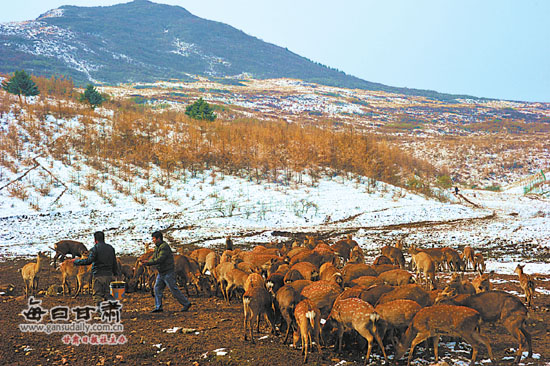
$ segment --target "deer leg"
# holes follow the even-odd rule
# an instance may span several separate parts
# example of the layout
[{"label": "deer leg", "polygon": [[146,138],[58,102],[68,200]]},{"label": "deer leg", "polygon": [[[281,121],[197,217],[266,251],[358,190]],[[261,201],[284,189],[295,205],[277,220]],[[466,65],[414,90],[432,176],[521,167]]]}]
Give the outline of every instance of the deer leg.
[{"label": "deer leg", "polygon": [[376,331],[374,334],[374,336],[375,338],[382,351],[384,357],[386,361],[387,363],[388,361],[387,355],[385,350],[384,345],[380,336]]},{"label": "deer leg", "polygon": [[247,338],[247,327],[248,313],[246,307],[244,310],[244,324],[243,322],[244,330],[244,339],[246,342]]},{"label": "deer leg", "polygon": [[367,341],[367,352],[365,358],[365,365],[369,364],[368,363],[368,360],[370,356],[370,354],[372,350],[373,337],[371,333],[367,331],[364,335]]},{"label": "deer leg", "polygon": [[410,347],[407,365],[410,366],[410,363],[412,359],[415,347],[420,343],[429,338],[430,334],[428,333],[418,333],[416,337],[413,340]]},{"label": "deer leg", "polygon": [[477,331],[472,334],[472,338],[477,342],[483,344],[487,349],[490,359],[494,362],[496,362],[491,346],[487,338],[480,333],[478,328],[478,331]]},{"label": "deer leg", "polygon": [[435,336],[434,338],[433,336],[433,341],[434,353],[435,361],[437,364],[438,360],[438,350],[439,336]]},{"label": "deer leg", "polygon": [[307,363],[307,361],[309,342],[308,331],[306,330],[301,329],[301,336],[302,350],[302,354],[304,354],[304,363]]},{"label": "deer leg", "polygon": [[521,332],[525,338],[528,346],[528,358],[531,358],[532,356],[532,342],[530,333],[528,333],[523,326],[519,327],[519,328]]},{"label": "deer leg", "polygon": [[79,294],[81,290],[82,284],[82,278],[78,276],[76,277],[77,287],[74,297],[73,295],[73,298],[76,298]]},{"label": "deer leg", "polygon": [[286,344],[287,341],[290,333],[290,329],[292,328],[292,321],[289,315],[287,314],[283,315],[283,317],[287,325],[287,327],[284,342],[283,340],[283,344]]},{"label": "deer leg", "polygon": [[339,323],[338,324],[338,352],[341,352],[342,346],[342,341],[344,330],[343,326]]},{"label": "deer leg", "polygon": [[515,329],[513,333],[518,341],[518,350],[514,361],[517,365],[520,361],[522,356],[523,350],[523,334],[520,330],[519,327]]}]

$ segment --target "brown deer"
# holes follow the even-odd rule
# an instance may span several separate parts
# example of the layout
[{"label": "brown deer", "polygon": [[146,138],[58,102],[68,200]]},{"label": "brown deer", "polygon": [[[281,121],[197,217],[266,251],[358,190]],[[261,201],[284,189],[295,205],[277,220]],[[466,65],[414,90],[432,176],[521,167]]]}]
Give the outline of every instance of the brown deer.
[{"label": "brown deer", "polygon": [[37,256],[36,262],[29,263],[22,267],[21,272],[23,280],[25,284],[25,296],[28,297],[31,291],[31,295],[35,295],[38,288],[39,281],[40,277],[40,272],[46,269],[48,265],[48,258],[43,252],[39,252]]},{"label": "brown deer", "polygon": [[388,326],[386,332],[391,332],[390,336],[395,349],[396,344],[398,340],[397,336],[403,333],[411,323],[415,315],[422,307],[414,301],[410,300],[396,300],[378,305],[375,308],[376,313],[380,315],[386,322]]},{"label": "brown deer", "polygon": [[482,253],[475,253],[474,258],[474,271],[476,270],[481,274],[483,274],[485,272],[486,268],[485,262]]},{"label": "brown deer", "polygon": [[480,275],[473,279],[471,283],[474,288],[476,293],[479,293],[492,290],[492,286],[490,281],[491,277],[494,273],[494,271],[489,272],[491,273],[485,273]]},{"label": "brown deer", "polygon": [[62,240],[55,243],[53,248],[56,252],[54,259],[54,269],[57,265],[57,261],[58,257],[62,263],[64,261],[67,254],[71,254],[74,259],[76,256],[81,257],[83,253],[89,251],[84,244],[80,242],[71,240]]},{"label": "brown deer", "polygon": [[289,272],[293,270],[297,270],[302,276],[305,279],[314,281],[315,280],[319,279],[319,268],[317,267],[313,264],[309,262],[298,262],[291,266]]},{"label": "brown deer", "polygon": [[522,266],[518,264],[514,272],[514,273],[518,274],[520,285],[526,296],[526,303],[528,308],[533,308],[532,304],[533,298],[535,291],[535,285],[534,281],[531,276],[523,272],[524,265]]},{"label": "brown deer", "polygon": [[475,294],[476,290],[475,286],[467,280],[463,279],[462,274],[454,273],[451,277],[450,281],[445,290],[449,291],[449,289],[454,289],[457,294]]},{"label": "brown deer", "polygon": [[435,362],[438,363],[438,342],[441,335],[461,337],[472,346],[472,354],[471,365],[474,365],[477,357],[479,344],[483,344],[487,349],[491,360],[495,361],[491,346],[486,338],[480,332],[480,328],[482,321],[480,313],[470,307],[451,305],[436,305],[420,309],[416,314],[402,339],[398,344],[396,350],[396,359],[400,359],[410,345],[408,360],[408,366],[413,356],[414,348],[420,343],[429,338],[434,338],[434,346]]},{"label": "brown deer", "polygon": [[448,247],[444,247],[443,250],[447,267],[449,271],[456,271],[454,272],[462,271],[464,268],[464,263],[459,253],[454,249]]},{"label": "brown deer", "polygon": [[433,259],[433,257],[424,250],[420,250],[413,246],[409,247],[409,252],[415,265],[416,271],[417,282],[422,284],[422,278],[421,273],[423,273],[427,288],[431,290],[436,288],[435,275],[435,262]]},{"label": "brown deer", "polygon": [[[71,293],[71,289],[70,284],[68,281],[69,278],[76,277],[77,286],[75,294],[73,297],[76,298],[83,289],[84,280],[87,276],[89,284],[89,288],[91,288],[90,284],[91,282],[91,269],[92,265],[82,266],[75,266],[73,260],[66,260],[61,263],[59,269],[62,275],[62,279],[63,295],[66,293],[65,288],[67,287],[69,295]],[[85,252],[81,254],[83,258],[87,258],[89,252]]]},{"label": "brown deer", "polygon": [[244,291],[244,286],[249,275],[250,274],[235,268],[228,271],[225,277],[227,283],[225,287],[225,299],[229,304],[234,291],[239,290]]},{"label": "brown deer", "polygon": [[290,331],[293,327],[295,323],[294,310],[296,306],[303,298],[293,287],[289,285],[285,285],[277,291],[275,296],[274,307],[279,311],[282,318],[286,324],[286,332],[283,344],[286,344]]},{"label": "brown deer", "polygon": [[402,269],[394,269],[381,273],[377,278],[377,283],[382,284],[387,284],[393,286],[399,286],[407,284],[414,283],[413,276],[411,273],[406,270]]},{"label": "brown deer", "polygon": [[472,269],[476,270],[475,269],[475,253],[473,249],[469,246],[465,246],[463,251],[462,258],[465,264],[464,268],[465,270],[467,269],[469,264],[471,264]]},{"label": "brown deer", "polygon": [[[312,301],[308,299],[304,299],[297,304],[294,311],[294,315],[300,335],[302,347],[302,354],[304,354],[304,363],[307,363],[308,350],[310,345],[313,347],[313,341],[315,341],[319,353],[321,354],[320,339],[321,338],[320,331],[320,321],[321,315],[319,310]],[[294,337],[294,345],[296,348],[296,337]]]},{"label": "brown deer", "polygon": [[249,290],[244,293],[243,298],[244,322],[244,341],[248,340],[247,331],[249,331],[250,339],[252,343],[255,343],[253,336],[253,325],[254,319],[258,319],[263,314],[265,317],[267,322],[271,325],[272,333],[277,333],[274,324],[274,317],[271,297],[267,290],[263,287],[258,287],[252,286]]},{"label": "brown deer", "polygon": [[355,330],[363,337],[367,340],[368,345],[365,360],[367,366],[372,348],[373,341],[375,338],[383,353],[386,362],[388,362],[387,356],[380,335],[385,332],[385,323],[375,311],[373,306],[366,302],[358,298],[346,298],[348,299],[339,300],[335,302],[333,307],[327,320],[326,328],[335,323],[338,329],[338,351],[341,352],[343,335],[345,330]]},{"label": "brown deer", "polygon": [[204,289],[208,290],[210,284],[207,278],[201,274],[200,269],[200,265],[197,261],[190,257],[185,255],[174,255],[174,272],[177,278],[181,281],[188,297],[189,295],[189,291],[188,284],[191,284],[195,289],[197,295]]},{"label": "brown deer", "polygon": [[204,267],[206,262],[206,258],[208,254],[214,252],[212,249],[206,248],[200,248],[192,251],[188,256],[198,262],[201,272]]},{"label": "brown deer", "polygon": [[270,293],[274,296],[280,288],[284,286],[284,275],[281,273],[275,272],[268,276],[266,280],[266,287]]},{"label": "brown deer", "polygon": [[422,306],[426,306],[431,305],[432,302],[430,298],[430,294],[423,288],[417,284],[410,284],[406,285],[397,287],[392,290],[381,295],[378,300],[377,304],[383,304],[394,300],[405,299],[412,300],[416,302]]},{"label": "brown deer", "polygon": [[342,268],[341,272],[343,279],[344,286],[353,286],[352,281],[357,278],[363,276],[379,276],[375,269],[371,266],[363,263],[352,264],[348,263]]},{"label": "brown deer", "polygon": [[518,350],[516,354],[515,363],[519,363],[523,352],[523,344],[527,342],[528,348],[528,357],[532,357],[532,345],[531,336],[525,328],[525,324],[528,314],[528,310],[518,297],[503,291],[488,291],[472,295],[457,295],[453,290],[449,291],[443,291],[434,302],[439,303],[447,303],[457,305],[466,306],[474,309],[480,313],[484,322],[494,322],[500,320],[509,333],[515,337],[518,343]]},{"label": "brown deer", "polygon": [[388,257],[392,262],[394,265],[398,265],[401,269],[405,269],[405,261],[402,250],[398,248],[391,246],[385,245],[387,246],[382,247],[381,250],[381,255]]},{"label": "brown deer", "polygon": [[311,300],[321,312],[322,317],[326,319],[332,307],[335,300],[341,292],[341,289],[338,285],[324,282],[313,282],[309,285],[303,288],[301,292],[300,292],[302,296]]}]

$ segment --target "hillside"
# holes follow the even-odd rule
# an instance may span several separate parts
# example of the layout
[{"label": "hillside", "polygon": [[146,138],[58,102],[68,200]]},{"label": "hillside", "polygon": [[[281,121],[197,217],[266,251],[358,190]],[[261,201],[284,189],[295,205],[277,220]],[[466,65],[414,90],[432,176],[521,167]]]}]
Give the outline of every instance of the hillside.
[{"label": "hillside", "polygon": [[[319,89],[330,98],[313,109],[321,111],[334,111],[335,115],[321,113],[317,121],[303,118],[299,106],[316,99],[300,99],[303,87],[284,80],[270,81],[270,97],[257,92],[246,96],[236,91],[221,93],[219,84],[216,93],[224,95],[226,104],[215,104],[219,118],[214,122],[202,122],[189,119],[181,112],[185,102],[204,92],[205,83],[188,84],[184,93],[178,85],[141,88],[103,88],[111,94],[112,101],[94,111],[76,102],[70,89],[55,96],[45,90],[59,90],[63,82],[37,78],[37,82],[44,93],[20,106],[16,98],[0,90],[0,198],[1,256],[29,254],[59,238],[86,239],[96,228],[102,228],[124,245],[119,248],[126,253],[138,253],[149,231],[162,228],[172,242],[181,245],[216,246],[227,234],[237,237],[240,243],[263,243],[313,233],[335,237],[352,231],[366,250],[375,252],[378,245],[405,236],[410,243],[469,244],[483,249],[488,258],[513,260],[515,245],[522,242],[524,254],[537,263],[544,256],[549,234],[547,198],[530,199],[522,195],[521,185],[499,192],[471,190],[464,184],[460,186],[465,200],[451,194],[443,171],[431,165],[448,165],[447,170],[472,173],[473,182],[481,184],[493,176],[492,168],[504,173],[497,182],[503,186],[548,166],[547,142],[543,142],[536,131],[513,135],[494,134],[484,130],[478,136],[462,136],[461,129],[441,130],[426,122],[427,128],[420,137],[415,130],[365,132],[357,121],[338,119],[346,114],[345,101],[351,98],[364,98],[388,121],[407,99],[377,93],[364,95],[343,89]],[[522,153],[524,161],[534,164],[509,171],[500,167],[494,153],[511,147]],[[258,108],[267,101],[280,109],[280,119],[295,119],[293,123],[273,119]],[[469,153],[459,159],[465,166],[452,165],[457,158],[444,153],[439,146],[455,150],[468,145]],[[544,115],[545,109],[533,104],[517,107]],[[407,140],[413,152],[408,153],[397,147]],[[344,111],[332,108],[335,95],[346,95],[336,103]],[[246,108],[230,102],[243,99],[248,100]],[[507,140],[509,144],[497,147],[487,143]],[[520,141],[531,142],[533,149],[527,149]],[[163,99],[171,93],[180,93],[172,99]],[[427,155],[424,161],[414,155]],[[423,103],[410,99],[407,104]]]},{"label": "hillside", "polygon": [[411,95],[421,95],[444,100],[450,100],[460,97],[431,91],[392,87],[366,81],[308,60],[286,49],[263,41],[225,24],[200,18],[180,7],[158,4],[144,0],[136,0],[132,2],[104,7],[87,7],[65,6],[49,11],[33,21],[0,24],[0,72],[12,72],[19,69],[25,69],[37,75],[49,76],[55,74],[70,76],[79,84],[87,82],[114,84],[130,82],[150,82],[160,80],[196,80],[197,75],[212,78],[223,78],[228,83],[236,83],[248,77],[259,79],[288,77],[326,85],[382,91]]}]

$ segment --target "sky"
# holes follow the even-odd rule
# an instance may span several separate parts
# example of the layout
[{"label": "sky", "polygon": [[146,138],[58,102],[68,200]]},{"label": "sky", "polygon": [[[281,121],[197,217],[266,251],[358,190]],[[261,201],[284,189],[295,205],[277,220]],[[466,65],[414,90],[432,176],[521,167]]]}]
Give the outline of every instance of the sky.
[{"label": "sky", "polygon": [[[547,18],[550,13],[550,1],[542,0],[383,0],[344,0],[340,2],[321,0],[280,0],[276,1],[236,0],[157,0],[153,2],[181,6],[199,17],[226,23],[264,41],[288,48],[292,52],[366,80],[393,86],[434,90],[445,93],[524,101],[550,102],[550,23]],[[91,6],[103,6],[126,2],[118,0],[27,0],[3,2],[0,14],[0,22],[30,20],[51,9],[64,5]]]}]

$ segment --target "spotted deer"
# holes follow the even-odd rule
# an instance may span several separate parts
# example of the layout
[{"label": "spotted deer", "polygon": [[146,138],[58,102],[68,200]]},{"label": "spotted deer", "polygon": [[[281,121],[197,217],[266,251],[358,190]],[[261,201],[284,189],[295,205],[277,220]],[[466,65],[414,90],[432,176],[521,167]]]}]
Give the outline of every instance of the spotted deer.
[{"label": "spotted deer", "polygon": [[443,335],[460,337],[472,346],[472,352],[471,365],[474,365],[478,354],[478,345],[483,344],[487,349],[491,360],[495,361],[491,346],[486,338],[481,334],[480,329],[482,321],[480,313],[470,307],[451,305],[434,305],[419,310],[414,317],[411,324],[398,344],[396,350],[396,359],[400,359],[405,353],[407,348],[410,346],[407,365],[410,365],[413,356],[414,348],[420,343],[429,338],[433,338],[435,362],[438,363],[438,347],[439,337]]},{"label": "spotted deer", "polygon": [[455,290],[445,291],[439,294],[435,301],[436,304],[449,304],[465,306],[474,309],[480,313],[484,322],[493,322],[500,321],[511,335],[515,337],[518,343],[518,348],[516,353],[515,364],[519,363],[521,359],[523,351],[523,345],[527,342],[528,350],[528,357],[532,357],[532,341],[530,333],[526,329],[526,320],[528,316],[528,311],[526,307],[518,297],[503,291],[492,290],[472,295],[456,295]]},{"label": "spotted deer", "polygon": [[388,359],[380,335],[384,333],[385,329],[385,322],[375,311],[374,307],[368,303],[358,298],[349,298],[336,301],[327,320],[327,327],[335,324],[338,329],[338,349],[341,353],[343,333],[347,330],[356,330],[360,335],[366,339],[368,344],[365,359],[365,365],[367,365],[372,349],[373,340],[375,339],[379,345],[387,363]]},{"label": "spotted deer", "polygon": [[[294,315],[300,335],[302,347],[302,354],[304,354],[304,363],[307,362],[308,351],[310,346],[313,347],[313,341],[314,341],[320,354],[321,354],[320,340],[321,336],[320,331],[320,322],[321,314],[319,310],[312,301],[308,299],[304,299],[297,304],[294,311]],[[296,337],[294,337],[294,346],[296,346]]]}]

